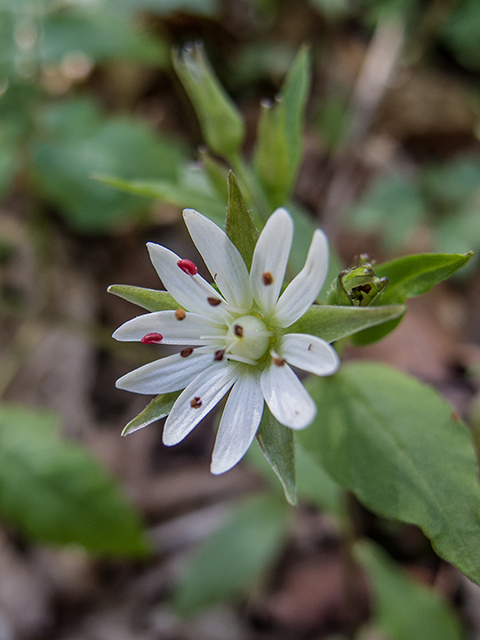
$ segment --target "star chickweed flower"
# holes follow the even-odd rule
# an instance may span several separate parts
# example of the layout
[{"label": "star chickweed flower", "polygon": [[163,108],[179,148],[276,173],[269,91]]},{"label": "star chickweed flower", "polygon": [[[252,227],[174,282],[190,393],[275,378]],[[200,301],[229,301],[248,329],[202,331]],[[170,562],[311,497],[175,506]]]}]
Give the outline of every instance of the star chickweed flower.
[{"label": "star chickweed flower", "polygon": [[211,463],[211,473],[219,474],[229,470],[244,456],[255,436],[261,420],[265,402],[278,422],[292,429],[303,429],[313,421],[317,407],[289,365],[320,376],[332,375],[340,364],[336,351],[325,341],[309,334],[289,333],[288,328],[310,308],[322,287],[328,268],[328,246],[326,238],[320,230],[315,230],[304,267],[280,296],[293,236],[293,222],[289,213],[280,207],[269,218],[255,246],[250,274],[240,253],[225,233],[216,224],[192,209],[184,210],[184,219],[188,230],[214,281],[216,288],[208,284],[191,261],[182,259],[167,248],[153,243],[147,245],[153,265],[167,290],[179,305],[177,310],[152,312],[137,317],[120,326],[113,335],[116,340],[183,346],[181,351],[143,366],[121,377],[116,384],[118,388],[145,394],[159,394],[182,390],[166,420],[163,436],[164,444],[171,446],[181,442],[229,391],[228,397],[219,425]]}]

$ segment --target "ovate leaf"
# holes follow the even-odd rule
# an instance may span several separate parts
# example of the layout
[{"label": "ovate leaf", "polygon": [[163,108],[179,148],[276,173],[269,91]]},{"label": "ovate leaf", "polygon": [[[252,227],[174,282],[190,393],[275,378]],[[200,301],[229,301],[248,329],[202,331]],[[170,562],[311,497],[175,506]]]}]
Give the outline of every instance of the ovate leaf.
[{"label": "ovate leaf", "polygon": [[287,501],[294,506],[297,501],[295,478],[295,459],[294,438],[293,431],[279,423],[273,416],[267,407],[265,406],[261,423],[257,433],[257,439],[262,449],[267,460],[279,479],[283,487]]},{"label": "ovate leaf", "polygon": [[459,621],[451,607],[436,593],[430,588],[417,582],[405,572],[400,570],[381,548],[371,542],[362,541],[355,545],[355,555],[366,569],[373,588],[373,624],[387,634],[389,640],[461,640],[465,637]]},{"label": "ovate leaf", "polygon": [[480,583],[480,487],[477,479],[478,469],[469,432],[464,424],[455,416],[447,403],[432,389],[414,379],[383,365],[357,362],[343,366],[340,372],[331,377],[311,379],[306,386],[319,407],[318,417],[311,426],[297,435],[307,451],[316,458],[341,485],[355,493],[368,507],[382,515],[419,525],[430,539],[437,553],[459,568],[473,581]]},{"label": "ovate leaf", "polygon": [[288,513],[288,507],[283,499],[270,495],[251,498],[236,507],[221,528],[205,543],[198,548],[179,583],[174,598],[174,606],[181,615],[192,615],[207,607],[244,594],[258,581],[271,564],[284,540]]},{"label": "ovate leaf", "polygon": [[57,419],[50,413],[9,405],[0,405],[0,511],[4,519],[20,529],[23,534],[35,540],[48,543],[81,545],[90,551],[102,554],[132,556],[145,554],[147,548],[138,518],[121,494],[113,479],[105,472],[97,461],[80,445],[62,440],[57,433]]}]

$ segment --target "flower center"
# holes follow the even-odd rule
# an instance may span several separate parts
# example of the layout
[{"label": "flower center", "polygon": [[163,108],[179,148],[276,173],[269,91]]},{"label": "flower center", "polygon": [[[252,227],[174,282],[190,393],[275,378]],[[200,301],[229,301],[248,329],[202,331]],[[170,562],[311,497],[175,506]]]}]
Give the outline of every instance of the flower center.
[{"label": "flower center", "polygon": [[246,315],[236,319],[230,326],[225,337],[226,343],[227,351],[233,355],[253,360],[257,360],[263,356],[269,347],[271,332],[269,332],[263,321],[255,316],[250,315]]}]

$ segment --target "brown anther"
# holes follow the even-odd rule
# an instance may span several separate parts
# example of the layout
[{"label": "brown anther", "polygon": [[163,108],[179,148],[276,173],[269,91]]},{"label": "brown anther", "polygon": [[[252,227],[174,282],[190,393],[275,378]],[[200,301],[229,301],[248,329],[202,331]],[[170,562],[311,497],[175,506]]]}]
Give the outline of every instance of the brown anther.
[{"label": "brown anther", "polygon": [[180,353],[180,356],[184,358],[185,358],[192,354],[193,350],[193,348],[191,347],[186,347],[188,348],[184,348]]},{"label": "brown anther", "polygon": [[309,351],[310,351],[313,345],[314,344],[310,343],[307,349]]},{"label": "brown anther", "polygon": [[273,282],[273,275],[269,272],[263,272],[261,278],[262,276],[262,281],[265,286],[268,286],[272,284]]},{"label": "brown anther", "polygon": [[280,367],[284,366],[286,362],[284,359],[277,357],[273,357],[272,359],[274,364],[279,367]]},{"label": "brown anther", "polygon": [[244,334],[244,331],[242,326],[237,324],[235,325],[234,326],[234,333],[236,337],[242,338]]},{"label": "brown anther", "polygon": [[162,342],[163,340],[163,335],[159,333],[152,332],[147,334],[141,338],[141,342],[144,344],[158,344]]},{"label": "brown anther", "polygon": [[207,300],[210,305],[215,307],[221,304],[221,300],[217,298],[212,297],[208,297]]},{"label": "brown anther", "polygon": [[186,312],[183,309],[179,308],[175,311],[174,315],[176,320],[180,321],[184,320],[186,316]]},{"label": "brown anther", "polygon": [[225,349],[220,349],[214,352],[214,361],[222,361],[225,353]]},{"label": "brown anther", "polygon": [[202,402],[200,397],[194,397],[192,401],[190,402],[191,408],[197,409],[201,407],[202,406]]},{"label": "brown anther", "polygon": [[192,261],[186,259],[182,259],[177,262],[177,266],[184,272],[189,275],[192,276],[196,275],[198,272],[198,270],[196,266]]}]

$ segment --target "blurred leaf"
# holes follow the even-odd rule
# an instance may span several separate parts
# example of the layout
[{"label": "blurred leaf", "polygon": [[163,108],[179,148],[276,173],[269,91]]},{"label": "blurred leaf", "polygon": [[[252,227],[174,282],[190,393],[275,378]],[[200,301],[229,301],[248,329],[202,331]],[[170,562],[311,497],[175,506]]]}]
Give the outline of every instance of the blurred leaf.
[{"label": "blurred leaf", "polygon": [[465,636],[458,619],[451,607],[433,590],[411,578],[406,572],[400,570],[381,548],[372,542],[362,541],[355,545],[355,555],[365,567],[372,583],[374,599],[373,624],[385,632],[390,640],[462,640]]},{"label": "blurred leaf", "polygon": [[243,198],[234,175],[231,171],[228,177],[229,196],[226,225],[226,231],[229,238],[237,248],[242,256],[249,271],[250,270],[253,254],[258,237],[258,233]]},{"label": "blurred leaf", "polygon": [[213,152],[228,158],[237,154],[245,134],[243,117],[215,75],[208,61],[201,43],[196,43],[183,48],[181,52],[174,52],[173,59],[174,68],[184,87],[192,103],[200,123],[205,141]]},{"label": "blurred leaf", "polygon": [[147,549],[138,518],[123,498],[114,482],[91,455],[79,445],[63,441],[57,434],[57,419],[51,413],[3,404],[0,408],[0,508],[3,518],[19,528],[28,537],[43,542],[61,544],[79,544],[92,552],[110,555],[136,556],[145,554]]},{"label": "blurred leaf", "polygon": [[218,4],[213,0],[106,0],[107,5],[116,10],[121,10],[128,14],[141,10],[149,10],[161,15],[177,12],[182,12],[199,15],[214,16],[218,11]]},{"label": "blurred leaf", "polygon": [[478,10],[478,4],[477,0],[462,0],[462,2],[458,2],[451,13],[441,32],[441,36],[443,40],[460,62],[468,69],[472,69],[476,70],[480,69],[480,42],[478,36],[480,28],[480,14]]},{"label": "blurred leaf", "polygon": [[285,538],[288,513],[288,508],[284,500],[270,495],[265,495],[248,499],[236,506],[222,527],[196,550],[186,571],[181,579],[174,596],[174,608],[182,615],[190,616],[214,604],[246,594],[261,578],[271,565]]},{"label": "blurred leaf", "polygon": [[317,459],[342,486],[352,491],[369,508],[382,515],[418,525],[430,539],[437,553],[456,566],[475,582],[480,584],[480,564],[478,560],[478,550],[480,543],[480,490],[477,464],[468,428],[452,412],[451,407],[432,389],[390,367],[373,363],[358,362],[345,365],[332,377],[309,379],[306,386],[319,407],[318,417],[308,429],[297,433],[297,437],[308,452]]},{"label": "blurred leaf", "polygon": [[381,177],[375,180],[363,196],[361,200],[351,211],[351,219],[354,226],[360,229],[376,232],[384,241],[387,248],[391,249],[403,245],[411,236],[416,226],[422,219],[425,207],[424,202],[416,184],[399,176],[392,177]]},{"label": "blurred leaf", "polygon": [[151,289],[130,285],[109,285],[107,291],[152,312],[167,310],[177,310],[180,306],[168,292]]},{"label": "blurred leaf", "polygon": [[[473,255],[469,254],[418,254],[397,259],[375,266],[377,276],[388,278],[388,286],[378,299],[378,305],[388,305],[394,303],[404,303],[406,299],[424,294],[436,284],[448,278],[467,263]],[[378,327],[364,330],[353,338],[354,343],[358,345],[365,345],[383,338],[397,326],[401,318]]]},{"label": "blurred leaf", "polygon": [[471,195],[473,191],[478,190],[480,182],[480,162],[473,158],[460,156],[447,163],[442,166],[430,166],[425,168],[422,175],[422,184],[430,196],[444,205],[448,205],[453,207],[457,207],[463,203]]},{"label": "blurred leaf", "polygon": [[309,454],[301,444],[297,441],[295,450],[296,483],[299,498],[314,504],[324,511],[336,516],[340,516],[342,509],[342,490],[337,483],[327,471],[318,462],[314,457]]},{"label": "blurred leaf", "polygon": [[283,487],[287,501],[292,505],[296,505],[297,499],[295,477],[295,461],[294,438],[293,431],[279,423],[270,412],[267,406],[265,406],[261,422],[257,434],[257,439],[267,460],[280,481]]},{"label": "blurred leaf", "polygon": [[368,307],[313,305],[300,319],[288,328],[288,333],[305,333],[323,338],[328,342],[333,342],[353,334],[366,328],[384,323],[394,318],[401,317],[405,311],[405,307],[401,305],[392,305],[381,307]]},{"label": "blurred leaf", "polygon": [[143,411],[126,425],[122,432],[122,436],[126,436],[150,424],[167,416],[170,412],[176,400],[182,391],[178,391],[159,395],[151,401]]},{"label": "blurred leaf", "polygon": [[[470,250],[478,251],[480,247],[480,202],[468,204],[459,210],[454,214],[439,219],[434,230],[437,246],[442,250],[447,251],[464,252]],[[476,260],[471,260],[472,264],[468,266],[473,268],[474,264],[478,262],[478,255]]]},{"label": "blurred leaf", "polygon": [[180,165],[186,161],[182,148],[176,143],[156,137],[142,122],[129,118],[116,117],[96,123],[93,109],[84,101],[68,101],[58,105],[45,115],[46,140],[33,144],[32,155],[35,173],[41,193],[55,202],[60,208],[60,212],[75,229],[85,232],[102,232],[146,209],[145,203],[139,198],[117,192],[93,180],[92,175],[97,173],[114,174],[126,179],[142,176],[146,179],[173,180],[177,178]]}]

